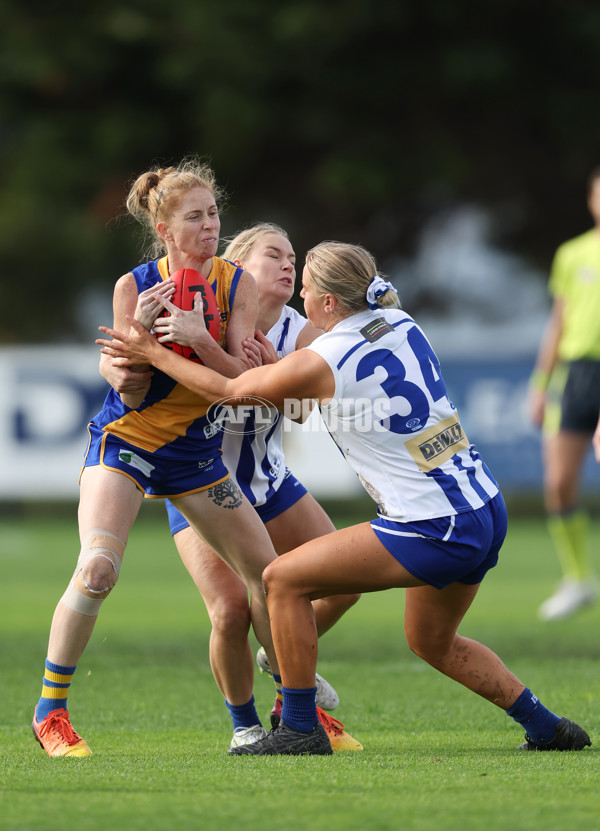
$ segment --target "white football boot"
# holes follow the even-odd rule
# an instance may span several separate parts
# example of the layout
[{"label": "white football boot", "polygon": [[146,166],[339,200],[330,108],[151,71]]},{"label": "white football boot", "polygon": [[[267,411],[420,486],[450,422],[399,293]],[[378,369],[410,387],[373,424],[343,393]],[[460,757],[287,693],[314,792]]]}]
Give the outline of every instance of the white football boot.
[{"label": "white football boot", "polygon": [[565,578],[560,584],[556,592],[540,606],[538,613],[540,619],[547,621],[564,619],[574,614],[581,609],[594,603],[598,597],[598,584],[595,578],[589,578],[582,581],[578,581],[571,578]]},{"label": "white football boot", "polygon": [[266,730],[260,723],[249,727],[237,727],[234,731],[230,746],[232,748],[250,744],[258,741],[268,735]]}]

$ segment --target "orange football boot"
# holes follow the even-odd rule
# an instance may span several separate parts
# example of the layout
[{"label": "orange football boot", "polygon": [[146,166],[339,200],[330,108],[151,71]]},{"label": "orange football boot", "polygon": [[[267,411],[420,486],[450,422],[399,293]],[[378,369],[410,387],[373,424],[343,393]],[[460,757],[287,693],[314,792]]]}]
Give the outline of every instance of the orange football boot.
[{"label": "orange football boot", "polygon": [[317,711],[318,719],[325,729],[330,740],[333,751],[358,751],[363,750],[363,746],[345,731],[343,723],[337,719],[332,717],[326,713],[318,706]]},{"label": "orange football boot", "polygon": [[80,757],[91,756],[92,752],[86,742],[72,727],[67,710],[60,708],[50,712],[41,722],[37,722],[35,715],[33,720],[32,727],[35,738],[50,757]]}]

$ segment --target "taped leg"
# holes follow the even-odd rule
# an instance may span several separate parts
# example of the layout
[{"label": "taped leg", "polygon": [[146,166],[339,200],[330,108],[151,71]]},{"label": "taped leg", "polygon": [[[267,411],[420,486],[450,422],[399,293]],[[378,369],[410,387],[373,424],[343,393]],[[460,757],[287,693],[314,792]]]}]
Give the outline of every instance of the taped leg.
[{"label": "taped leg", "polygon": [[67,589],[61,599],[63,604],[74,611],[92,617],[97,617],[102,602],[108,595],[117,581],[126,544],[119,537],[104,529],[92,529],[84,538],[75,571]]}]

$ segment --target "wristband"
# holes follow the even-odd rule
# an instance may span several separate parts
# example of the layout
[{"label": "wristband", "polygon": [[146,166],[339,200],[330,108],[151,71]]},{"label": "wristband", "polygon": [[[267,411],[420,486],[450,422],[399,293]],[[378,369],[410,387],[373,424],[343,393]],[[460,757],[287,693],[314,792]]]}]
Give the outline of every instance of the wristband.
[{"label": "wristband", "polygon": [[550,374],[542,370],[536,369],[532,374],[530,380],[530,386],[534,389],[541,391],[546,391],[550,377]]}]

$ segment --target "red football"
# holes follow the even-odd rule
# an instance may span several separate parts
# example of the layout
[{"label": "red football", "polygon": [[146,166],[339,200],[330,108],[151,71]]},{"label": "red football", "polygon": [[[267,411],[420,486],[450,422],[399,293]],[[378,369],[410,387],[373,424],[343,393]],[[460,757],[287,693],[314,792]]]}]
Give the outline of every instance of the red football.
[{"label": "red football", "polygon": [[[218,341],[220,330],[220,314],[215,295],[206,278],[198,271],[191,269],[180,269],[169,276],[175,283],[175,292],[170,301],[177,307],[187,311],[192,310],[195,296],[199,292],[203,299],[204,319],[207,330],[214,340]],[[195,362],[203,363],[191,347],[172,343],[164,343],[164,345],[181,355]],[[169,316],[169,312],[165,309],[161,317]]]}]

